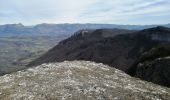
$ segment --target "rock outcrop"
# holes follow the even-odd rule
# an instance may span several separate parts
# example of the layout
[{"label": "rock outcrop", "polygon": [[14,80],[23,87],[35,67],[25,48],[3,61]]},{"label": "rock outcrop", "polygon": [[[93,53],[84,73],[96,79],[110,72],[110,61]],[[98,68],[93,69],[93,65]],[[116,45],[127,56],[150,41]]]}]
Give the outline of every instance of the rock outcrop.
[{"label": "rock outcrop", "polygon": [[0,77],[0,99],[3,100],[170,100],[170,89],[163,87],[134,78],[124,73],[124,72],[100,63],[96,63],[87,61],[66,61],[61,63],[53,63],[43,64],[36,67],[30,68],[26,70],[15,72],[17,73],[8,74]]},{"label": "rock outcrop", "polygon": [[144,53],[137,62],[138,63],[134,64],[130,71],[131,71],[132,74],[133,72],[132,76],[138,77],[145,80],[156,83],[157,84],[158,84],[170,87],[170,45],[169,43],[167,44],[161,44],[153,48],[149,51]]},{"label": "rock outcrop", "polygon": [[167,57],[163,58],[158,58],[152,61],[148,61],[141,63],[140,62],[137,66],[137,68],[135,76],[148,81],[162,85],[169,87],[170,87],[170,57]]}]

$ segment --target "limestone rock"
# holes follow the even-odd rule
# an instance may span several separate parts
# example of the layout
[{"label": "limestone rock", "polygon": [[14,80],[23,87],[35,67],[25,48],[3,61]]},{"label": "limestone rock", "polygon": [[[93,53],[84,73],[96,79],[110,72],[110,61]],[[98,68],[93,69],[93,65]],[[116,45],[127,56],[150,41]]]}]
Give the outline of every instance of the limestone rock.
[{"label": "limestone rock", "polygon": [[163,87],[134,78],[117,69],[108,66],[100,63],[96,63],[87,61],[66,61],[59,63],[53,63],[43,64],[36,67],[29,68],[29,69],[10,74],[5,75],[0,77],[0,100],[170,100],[170,89]]}]

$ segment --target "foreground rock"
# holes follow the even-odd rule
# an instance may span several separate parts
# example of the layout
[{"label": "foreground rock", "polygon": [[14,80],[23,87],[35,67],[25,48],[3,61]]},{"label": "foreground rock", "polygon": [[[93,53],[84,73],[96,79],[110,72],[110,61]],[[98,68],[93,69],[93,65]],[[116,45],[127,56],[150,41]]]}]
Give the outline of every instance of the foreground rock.
[{"label": "foreground rock", "polygon": [[102,64],[98,64],[93,62],[83,61],[74,61],[70,62],[66,61],[61,63],[55,63],[43,64],[34,68],[29,69],[24,71],[20,71],[0,77],[0,100],[57,100],[113,100],[150,100],[170,100],[170,89],[166,88],[153,84],[133,78],[121,71]]}]

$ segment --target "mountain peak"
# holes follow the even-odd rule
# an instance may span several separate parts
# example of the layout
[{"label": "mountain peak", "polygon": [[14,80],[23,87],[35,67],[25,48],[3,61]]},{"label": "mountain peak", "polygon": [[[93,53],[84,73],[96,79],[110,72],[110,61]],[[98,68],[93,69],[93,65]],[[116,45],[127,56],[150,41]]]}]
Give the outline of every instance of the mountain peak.
[{"label": "mountain peak", "polygon": [[109,100],[109,99],[134,100],[137,98],[142,100],[145,99],[154,99],[154,100],[158,99],[169,100],[170,96],[169,89],[133,78],[121,71],[103,64],[86,61],[67,61],[60,63],[53,63],[43,64],[34,68],[30,68],[24,71],[20,71],[0,77],[0,99],[5,99],[10,100],[14,98],[18,100],[22,99],[37,100],[65,100]]},{"label": "mountain peak", "polygon": [[19,24],[17,24],[15,25],[19,27],[23,27],[25,26],[21,23],[17,23]]},{"label": "mountain peak", "polygon": [[161,30],[170,30],[169,28],[162,26],[158,26],[154,29]]},{"label": "mountain peak", "polygon": [[18,24],[7,24],[4,26],[13,27],[23,27],[25,26],[21,23],[16,23]]},{"label": "mountain peak", "polygon": [[170,32],[170,28],[162,26],[158,26],[156,27],[151,28],[142,30],[144,31],[155,32],[155,31],[158,32]]}]

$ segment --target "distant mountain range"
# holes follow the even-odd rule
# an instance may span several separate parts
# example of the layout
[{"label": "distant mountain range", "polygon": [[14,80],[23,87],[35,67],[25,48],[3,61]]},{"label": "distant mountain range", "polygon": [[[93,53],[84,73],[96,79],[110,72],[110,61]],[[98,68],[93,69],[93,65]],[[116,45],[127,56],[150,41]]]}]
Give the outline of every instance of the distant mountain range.
[{"label": "distant mountain range", "polygon": [[[161,85],[170,86],[170,78],[169,80],[170,74],[169,70],[170,68],[170,59],[168,58],[170,55],[169,50],[168,52],[170,45],[170,28],[163,27],[161,26],[157,26],[159,27],[150,28],[142,30],[134,31],[135,30],[115,29],[108,29],[86,30],[82,30],[75,33],[74,35],[67,39],[62,41],[56,46],[50,50],[42,56],[28,65],[29,66],[34,66],[45,63],[54,62],[61,62],[67,60],[80,60],[95,61],[95,62],[107,64],[111,66],[121,70],[133,76],[139,77],[145,80],[154,82]],[[145,66],[141,68],[140,64],[144,62],[151,62],[152,60],[154,64],[158,62],[159,66],[152,65],[148,65],[145,63]],[[162,57],[167,57],[166,59],[166,63],[154,61],[154,60],[159,59]],[[156,48],[157,48],[156,52],[158,53],[153,53],[149,50]],[[168,45],[162,47],[163,44],[167,44]],[[143,56],[146,52],[147,54],[148,55]],[[161,53],[162,50],[164,50],[164,53]],[[161,48],[157,47],[159,44]],[[151,52],[151,53],[147,53],[147,52]]]},{"label": "distant mountain range", "polygon": [[[144,29],[159,26],[157,25],[124,25],[108,24],[44,24],[40,24],[33,26],[24,26],[24,25],[20,23],[18,24],[12,24],[0,25],[0,35],[31,35],[51,35],[49,36],[53,35],[57,36],[64,35],[69,36],[73,33],[81,29],[96,29],[107,28],[111,29],[116,28],[123,29],[136,30],[140,30]],[[164,25],[161,26],[170,27],[170,24],[166,24]]]}]

